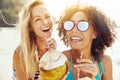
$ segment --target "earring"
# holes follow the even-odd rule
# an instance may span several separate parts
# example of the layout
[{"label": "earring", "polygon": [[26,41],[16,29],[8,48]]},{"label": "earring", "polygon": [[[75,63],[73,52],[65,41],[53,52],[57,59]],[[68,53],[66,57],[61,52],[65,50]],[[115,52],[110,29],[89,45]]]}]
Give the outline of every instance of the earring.
[{"label": "earring", "polygon": [[93,39],[96,39],[97,37],[97,35],[95,35],[94,34]]}]

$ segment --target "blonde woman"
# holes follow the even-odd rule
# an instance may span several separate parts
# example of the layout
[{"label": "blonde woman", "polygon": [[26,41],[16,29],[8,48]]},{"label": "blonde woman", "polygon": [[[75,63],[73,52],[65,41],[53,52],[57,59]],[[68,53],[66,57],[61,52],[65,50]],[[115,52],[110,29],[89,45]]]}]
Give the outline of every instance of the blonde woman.
[{"label": "blonde woman", "polygon": [[51,36],[51,32],[53,24],[51,17],[47,9],[46,8],[45,4],[40,0],[35,0],[25,5],[20,12],[19,17],[19,26],[21,29],[21,44],[17,48],[14,53],[13,58],[13,63],[14,75],[14,79],[16,76],[16,79],[21,80],[37,80],[39,77],[39,69],[38,64],[39,66],[39,60],[44,53],[49,49],[53,48],[54,50],[55,46],[55,42],[54,39],[50,38]]}]

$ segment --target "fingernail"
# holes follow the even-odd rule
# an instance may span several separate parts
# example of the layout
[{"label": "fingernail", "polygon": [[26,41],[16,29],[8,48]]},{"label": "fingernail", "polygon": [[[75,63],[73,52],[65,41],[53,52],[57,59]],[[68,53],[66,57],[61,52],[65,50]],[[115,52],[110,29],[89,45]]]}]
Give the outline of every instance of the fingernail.
[{"label": "fingernail", "polygon": [[80,62],[78,58],[76,61],[76,62]]},{"label": "fingernail", "polygon": [[43,38],[46,40],[46,37]]},{"label": "fingernail", "polygon": [[77,67],[75,64],[74,67]]}]

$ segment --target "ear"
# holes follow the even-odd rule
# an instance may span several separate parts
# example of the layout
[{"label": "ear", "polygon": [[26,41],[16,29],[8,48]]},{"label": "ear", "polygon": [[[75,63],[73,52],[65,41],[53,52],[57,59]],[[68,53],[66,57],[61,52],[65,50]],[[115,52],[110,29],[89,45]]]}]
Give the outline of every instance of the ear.
[{"label": "ear", "polygon": [[94,32],[93,37],[93,39],[96,39],[97,37],[97,32]]}]

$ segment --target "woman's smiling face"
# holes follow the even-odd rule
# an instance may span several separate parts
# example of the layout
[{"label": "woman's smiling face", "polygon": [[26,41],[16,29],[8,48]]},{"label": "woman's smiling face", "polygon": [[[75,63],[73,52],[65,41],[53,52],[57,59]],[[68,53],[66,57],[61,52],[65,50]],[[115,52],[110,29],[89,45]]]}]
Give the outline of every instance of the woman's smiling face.
[{"label": "woman's smiling face", "polygon": [[[95,38],[96,32],[95,32],[91,23],[88,19],[88,18],[85,14],[85,13],[81,11],[77,11],[79,12],[74,13],[72,17],[69,19],[74,22],[75,25],[74,26],[72,30],[70,30],[66,31],[66,34],[68,42],[70,45],[72,49],[82,49],[80,50],[85,49],[89,47],[90,49],[93,39]],[[87,26],[89,26],[87,30],[86,31],[82,31],[78,30],[77,23],[80,21],[88,21],[89,23],[89,25]]]},{"label": "woman's smiling face", "polygon": [[35,32],[33,33],[35,33],[37,37],[44,38],[49,38],[51,36],[51,32],[53,24],[49,13],[45,6],[46,5],[37,5],[32,9],[31,16],[30,24],[31,26],[31,30]]}]

